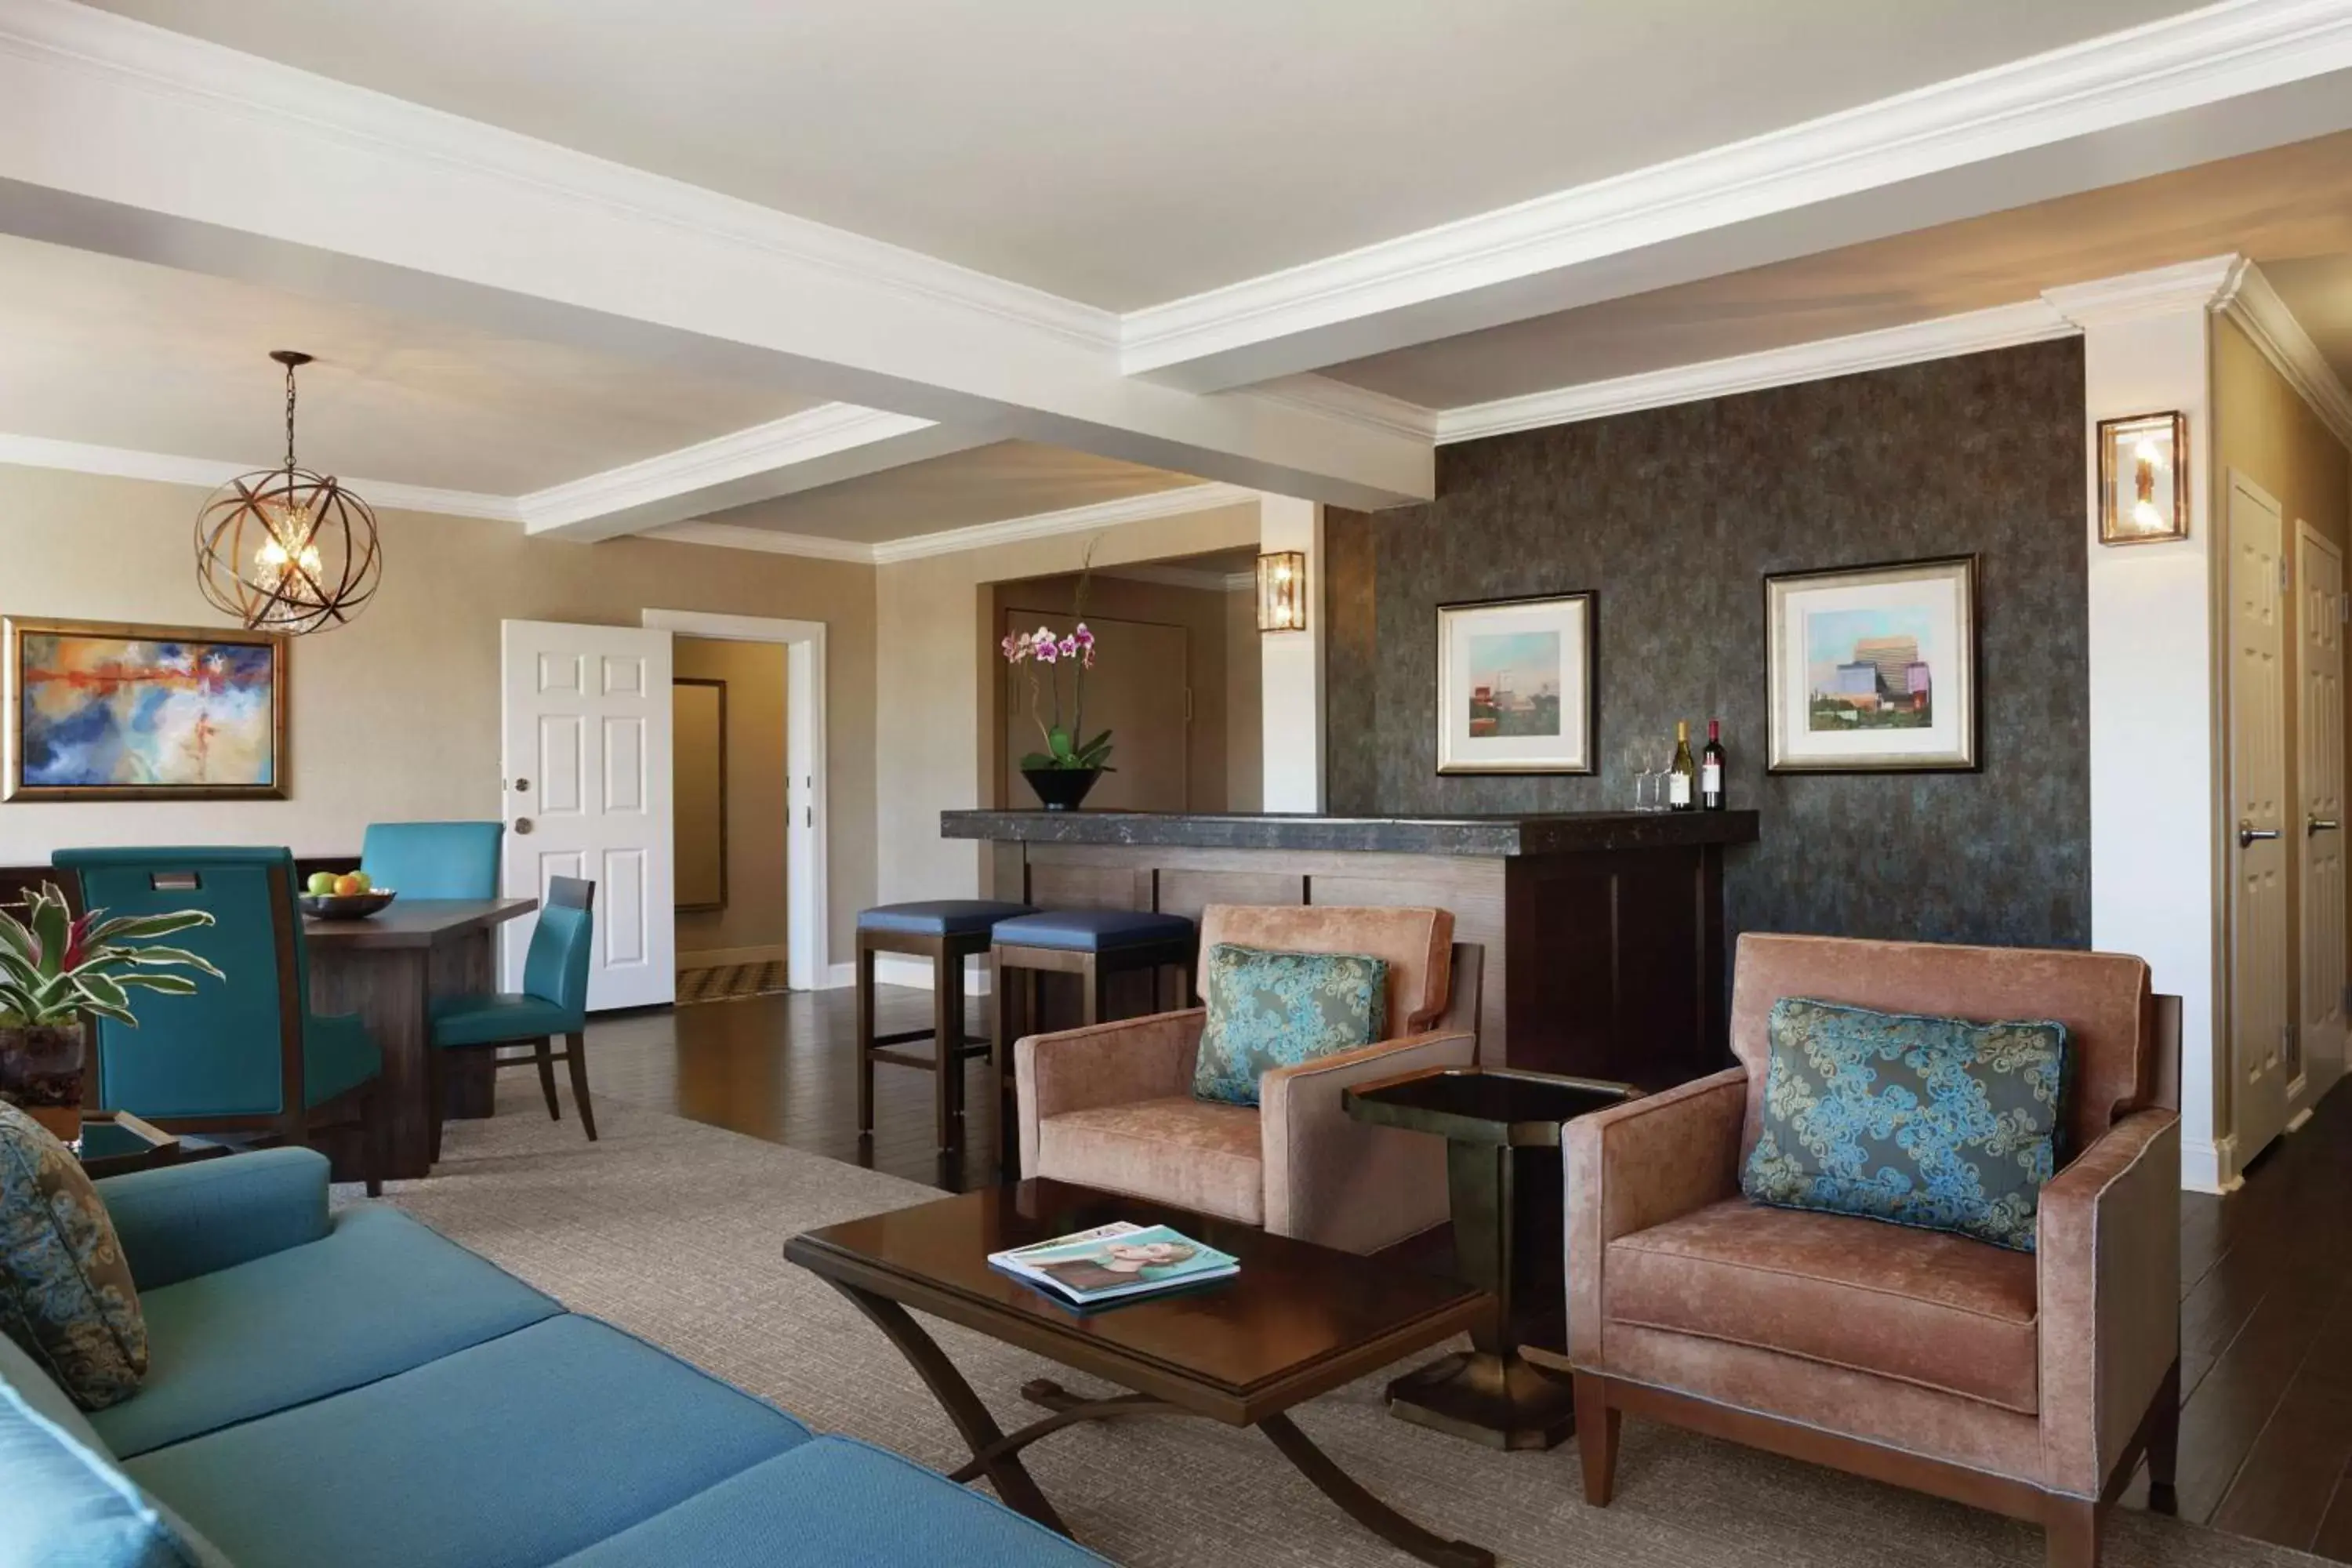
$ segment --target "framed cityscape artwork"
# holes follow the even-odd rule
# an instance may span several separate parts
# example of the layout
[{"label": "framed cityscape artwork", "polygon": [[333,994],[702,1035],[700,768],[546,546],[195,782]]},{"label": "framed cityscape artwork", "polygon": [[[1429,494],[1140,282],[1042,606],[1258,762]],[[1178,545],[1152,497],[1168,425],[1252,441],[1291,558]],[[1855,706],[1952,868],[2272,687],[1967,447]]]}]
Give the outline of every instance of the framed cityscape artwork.
[{"label": "framed cityscape artwork", "polygon": [[1972,555],[1765,577],[1764,585],[1769,727],[1768,766],[1769,772],[1971,771],[1979,765],[1977,605],[1977,559]]},{"label": "framed cityscape artwork", "polygon": [[1593,773],[1595,597],[1589,592],[1531,598],[1442,605],[1438,609],[1438,772],[1442,773]]},{"label": "framed cityscape artwork", "polygon": [[233,629],[169,627],[10,617],[0,624],[5,650],[5,799],[12,801],[140,799],[284,798],[287,737],[286,645],[283,637]]}]

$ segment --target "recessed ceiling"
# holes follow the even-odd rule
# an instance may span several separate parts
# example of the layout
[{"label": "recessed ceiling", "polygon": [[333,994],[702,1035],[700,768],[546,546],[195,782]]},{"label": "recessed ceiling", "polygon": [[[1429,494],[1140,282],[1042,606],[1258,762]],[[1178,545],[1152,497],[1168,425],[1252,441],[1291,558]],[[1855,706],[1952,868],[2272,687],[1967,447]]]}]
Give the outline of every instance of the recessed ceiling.
[{"label": "recessed ceiling", "polygon": [[[2299,318],[2305,307],[2287,291],[2299,258],[2352,253],[2352,133],[2343,133],[1957,223],[1440,341],[1334,367],[1322,374],[1429,407],[1451,408],[1909,323],[2032,299],[2042,289],[2237,250],[2255,258]],[[2317,339],[2322,324],[2306,318],[2305,327]]]},{"label": "recessed ceiling", "polygon": [[283,457],[283,372],[265,357],[272,348],[298,348],[318,357],[300,375],[299,452],[305,464],[345,476],[502,496],[518,495],[773,420],[810,405],[786,395],[607,359],[551,343],[498,337],[97,254],[0,236],[0,433],[267,467]]},{"label": "recessed ceiling", "polygon": [[1061,510],[1199,484],[1193,477],[1026,442],[1000,442],[712,515],[704,521],[792,534],[868,543]]},{"label": "recessed ceiling", "polygon": [[2263,272],[2341,382],[2352,388],[2352,247],[2343,253],[2263,263]]},{"label": "recessed ceiling", "polygon": [[707,0],[656,12],[631,0],[96,0],[103,8],[879,238],[1111,310],[1160,302],[1721,144],[2195,7],[2179,0],[1644,0],[1639,5],[1499,0],[1444,6],[1422,0],[1192,0],[1173,5],[1106,7],[1096,0]]}]

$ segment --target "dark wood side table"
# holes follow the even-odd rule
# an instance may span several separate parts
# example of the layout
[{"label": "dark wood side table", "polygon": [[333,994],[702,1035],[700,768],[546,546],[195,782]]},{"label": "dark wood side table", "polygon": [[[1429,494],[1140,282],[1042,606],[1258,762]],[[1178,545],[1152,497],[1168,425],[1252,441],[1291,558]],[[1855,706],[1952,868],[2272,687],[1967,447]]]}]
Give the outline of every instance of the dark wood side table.
[{"label": "dark wood side table", "polygon": [[[1434,1534],[1376,1498],[1313,1444],[1286,1414],[1292,1406],[1490,1320],[1494,1300],[1475,1287],[1229,1222],[1048,1180],[1028,1180],[840,1224],[792,1237],[783,1255],[836,1288],[898,1347],[950,1415],[973,1455],[950,1479],[966,1483],[985,1476],[1005,1504],[1066,1536],[1070,1531],[1020,1460],[1021,1449],[1076,1422],[1150,1415],[1192,1415],[1258,1429],[1307,1480],[1368,1531],[1436,1568],[1494,1568],[1491,1551]],[[1120,1219],[1168,1225],[1240,1258],[1240,1273],[1213,1285],[1080,1313],[989,1267],[986,1255]],[[1020,1391],[1046,1414],[1008,1436],[909,1309],[976,1331],[1135,1392],[1105,1398],[1086,1398],[1040,1378]]]},{"label": "dark wood side table", "polygon": [[1473,1351],[1452,1353],[1391,1383],[1386,1391],[1392,1415],[1504,1450],[1550,1447],[1575,1431],[1571,1383],[1532,1364],[1519,1353],[1525,1344],[1566,1351],[1560,1134],[1563,1122],[1639,1096],[1633,1085],[1505,1068],[1437,1068],[1343,1090],[1343,1105],[1360,1121],[1433,1133],[1445,1138],[1456,1268],[1466,1279],[1494,1293],[1501,1305],[1495,1324],[1472,1329]]},{"label": "dark wood side table", "polygon": [[235,1152],[233,1147],[223,1142],[167,1132],[124,1110],[94,1110],[83,1112],[79,1136],[72,1147],[86,1173],[94,1180],[161,1166],[223,1156]]}]

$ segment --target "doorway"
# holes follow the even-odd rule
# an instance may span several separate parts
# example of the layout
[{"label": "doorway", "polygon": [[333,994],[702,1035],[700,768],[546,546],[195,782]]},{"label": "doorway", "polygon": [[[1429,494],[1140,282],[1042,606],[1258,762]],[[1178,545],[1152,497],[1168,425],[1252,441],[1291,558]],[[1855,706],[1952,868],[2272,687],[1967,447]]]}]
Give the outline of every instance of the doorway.
[{"label": "doorway", "polygon": [[2232,472],[2229,490],[2228,676],[2230,683],[2231,928],[2231,1121],[2241,1170],[2286,1129],[2289,1079],[2295,1076],[2294,1005],[2290,994],[2289,861],[2285,730],[2284,544],[2281,509],[2269,493]]},{"label": "doorway", "polygon": [[673,641],[672,675],[676,944],[679,1005],[780,992],[788,988],[788,649],[781,643],[677,635]]}]

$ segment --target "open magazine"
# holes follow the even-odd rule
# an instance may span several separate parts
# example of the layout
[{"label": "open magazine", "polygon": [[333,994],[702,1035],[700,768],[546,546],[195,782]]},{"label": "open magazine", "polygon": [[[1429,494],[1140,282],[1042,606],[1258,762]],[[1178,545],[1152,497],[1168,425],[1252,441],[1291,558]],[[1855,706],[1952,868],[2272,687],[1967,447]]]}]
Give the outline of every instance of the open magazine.
[{"label": "open magazine", "polygon": [[1141,1226],[1122,1220],[1026,1247],[989,1254],[991,1266],[1076,1306],[1092,1306],[1153,1294],[1233,1276],[1238,1272],[1238,1259],[1164,1226]]}]

